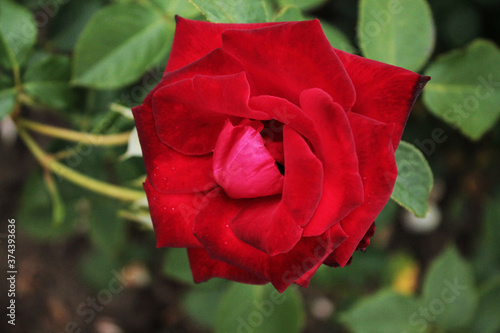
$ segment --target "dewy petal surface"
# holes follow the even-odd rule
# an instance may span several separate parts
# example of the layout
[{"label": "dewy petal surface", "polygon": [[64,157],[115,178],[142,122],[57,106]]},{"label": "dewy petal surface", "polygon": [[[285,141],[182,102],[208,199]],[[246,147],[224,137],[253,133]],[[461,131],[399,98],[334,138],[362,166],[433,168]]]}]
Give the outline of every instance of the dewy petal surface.
[{"label": "dewy petal surface", "polygon": [[214,177],[218,184],[223,187],[226,193],[233,198],[249,198],[262,197],[282,193],[284,177],[280,174],[274,159],[266,148],[263,140],[259,132],[250,126],[233,126],[229,120],[227,120],[224,127],[219,136],[214,150],[213,159],[213,163]]},{"label": "dewy petal surface", "polygon": [[204,197],[202,193],[176,194],[168,194],[159,192],[146,180],[144,186],[147,196],[152,220],[157,241],[157,247],[203,247],[194,236],[192,230],[196,213]]},{"label": "dewy petal surface", "polygon": [[222,35],[222,48],[242,62],[249,76],[255,84],[257,93],[253,95],[270,95],[285,98],[297,105],[299,104],[299,97],[302,91],[311,88],[320,88],[327,92],[338,103],[348,111],[355,102],[355,90],[348,75],[324,34],[318,20],[312,21],[290,22],[284,24],[251,30],[226,30]]},{"label": "dewy petal surface", "polygon": [[159,140],[154,122],[153,113],[152,109],[146,105],[133,108],[133,112],[137,128],[143,154],[143,159],[150,184],[154,186],[157,191],[168,193],[187,193],[192,192],[207,191],[211,189],[215,186],[212,169],[212,160],[211,155],[197,156],[188,156],[181,154],[164,144]]},{"label": "dewy petal surface", "polygon": [[394,123],[395,127],[392,141],[394,150],[398,147],[400,140],[410,112],[416,99],[419,95],[430,77],[421,75],[402,68],[390,65],[358,56],[335,49],[335,50],[346,69],[353,83],[356,90],[356,101],[352,109],[352,111],[374,119],[387,124]]},{"label": "dewy petal surface", "polygon": [[341,267],[347,263],[369,229],[391,196],[397,175],[397,169],[392,142],[393,125],[388,125],[355,113],[349,113],[349,120],[353,130],[359,162],[360,173],[363,179],[364,191],[364,202],[341,221],[342,227],[349,237],[336,249],[328,261],[336,261]]}]

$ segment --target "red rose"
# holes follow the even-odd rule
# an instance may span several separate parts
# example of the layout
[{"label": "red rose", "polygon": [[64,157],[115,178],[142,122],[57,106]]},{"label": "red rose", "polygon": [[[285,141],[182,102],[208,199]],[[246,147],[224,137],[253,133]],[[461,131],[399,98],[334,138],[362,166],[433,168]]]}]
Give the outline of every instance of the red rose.
[{"label": "red rose", "polygon": [[394,152],[398,145],[411,107],[429,78],[412,72],[333,49],[324,35],[318,20],[298,22],[250,24],[216,24],[178,18],[173,46],[163,79],[138,107],[133,110],[147,171],[146,192],[159,247],[187,247],[194,280],[199,283],[215,276],[256,285],[271,282],[280,293],[293,283],[305,286],[321,264],[345,266],[356,249],[366,247],[373,232],[372,223],[390,198],[397,173]]}]

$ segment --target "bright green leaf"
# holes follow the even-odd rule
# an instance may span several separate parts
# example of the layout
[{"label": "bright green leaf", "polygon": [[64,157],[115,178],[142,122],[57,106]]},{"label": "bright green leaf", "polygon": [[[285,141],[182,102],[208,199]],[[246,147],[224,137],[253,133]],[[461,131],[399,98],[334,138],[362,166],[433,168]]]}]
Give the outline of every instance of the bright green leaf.
[{"label": "bright green leaf", "polygon": [[401,295],[391,290],[383,290],[372,296],[366,298],[355,304],[353,308],[342,314],[341,321],[347,325],[354,333],[402,333],[400,332],[412,333],[423,332],[419,326],[410,324],[410,318],[417,313],[417,302],[411,298]]},{"label": "bright green leaf", "polygon": [[251,1],[245,0],[189,0],[208,20],[213,22],[236,23],[244,23],[267,22],[272,20],[272,11],[268,0],[255,0]]},{"label": "bright green leaf", "polygon": [[19,65],[23,64],[36,41],[37,33],[37,27],[31,12],[25,8],[9,0],[0,0],[0,65],[10,69],[15,65]]},{"label": "bright green leaf", "polygon": [[433,174],[423,154],[415,147],[402,140],[396,152],[396,161],[398,168],[398,175],[394,189],[391,198],[399,204],[412,212],[419,217],[425,217],[428,210],[428,200],[433,184]]},{"label": "bright green leaf", "polygon": [[284,7],[288,5],[293,5],[298,7],[302,10],[311,10],[319,7],[327,2],[329,0],[278,0],[278,5],[279,3],[280,7]]},{"label": "bright green leaf", "polygon": [[256,333],[296,333],[301,331],[305,323],[305,313],[300,294],[295,287],[291,287],[282,294],[278,293],[271,284],[260,286],[234,283],[227,291],[221,300],[218,307],[215,322],[215,333],[238,332],[244,332],[248,331]]},{"label": "bright green leaf", "polygon": [[73,103],[75,96],[69,85],[70,73],[70,59],[65,56],[48,55],[32,63],[30,63],[23,77],[23,88],[29,95],[42,104],[55,109],[63,109],[67,108]]},{"label": "bright green leaf", "polygon": [[0,120],[3,120],[2,119],[13,111],[15,104],[17,95],[17,91],[15,88],[12,88],[8,89],[0,90]]},{"label": "bright green leaf", "polygon": [[274,19],[275,22],[282,22],[297,21],[301,21],[305,19],[303,14],[299,7],[298,7],[294,5],[288,5],[284,7],[276,14],[276,16]]},{"label": "bright green leaf", "polygon": [[75,50],[73,77],[74,84],[99,89],[113,89],[132,83],[143,75],[147,69],[163,58],[171,47],[175,25],[173,21],[169,19],[155,7],[143,5],[136,3],[114,4],[102,9],[92,18],[79,38]]},{"label": "bright green leaf", "polygon": [[416,71],[422,68],[428,60],[433,50],[435,39],[434,25],[431,10],[426,0],[402,0],[398,1],[388,0],[361,0],[359,7],[358,36],[361,49],[364,55],[369,58]]},{"label": "bright green leaf", "polygon": [[479,39],[474,41],[464,50],[454,50],[438,58],[429,67],[425,73],[433,78],[425,88],[423,97],[424,101],[432,113],[458,129],[467,136],[474,140],[478,140],[495,125],[500,116],[500,64],[500,50],[492,41]]},{"label": "bright green leaf", "polygon": [[163,268],[163,272],[166,276],[175,280],[183,283],[192,285],[194,284],[186,249],[182,248],[170,248],[167,252],[164,259]]},{"label": "bright green leaf", "polygon": [[[429,325],[437,325],[446,329],[455,329],[465,327],[471,323],[477,306],[478,296],[474,282],[473,271],[467,262],[460,256],[455,248],[452,247],[445,250],[432,264],[427,273],[424,281],[422,298],[420,306],[430,315],[427,320]],[[418,319],[425,318],[423,314]]]},{"label": "bright green leaf", "polygon": [[500,331],[500,315],[499,317],[500,309],[500,276],[484,286],[480,291],[478,307],[475,318],[473,321],[472,328],[468,331],[472,332],[489,333],[495,333]]},{"label": "bright green leaf", "polygon": [[193,18],[198,17],[200,13],[194,5],[188,1],[184,0],[149,0],[154,4],[160,8],[163,12],[172,17],[178,15],[184,18]]}]

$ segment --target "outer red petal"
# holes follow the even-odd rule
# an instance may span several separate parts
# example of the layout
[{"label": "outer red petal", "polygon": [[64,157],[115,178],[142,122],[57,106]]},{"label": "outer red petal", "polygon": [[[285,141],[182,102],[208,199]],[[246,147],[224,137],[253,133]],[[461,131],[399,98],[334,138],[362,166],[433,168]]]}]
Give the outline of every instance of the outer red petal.
[{"label": "outer red petal", "polygon": [[421,92],[425,85],[431,78],[427,76],[423,76],[405,69],[358,56],[335,49],[335,51],[344,65],[353,83],[356,90],[356,101],[352,109],[352,111],[377,120],[387,124],[394,123],[395,127],[392,142],[394,150],[398,147],[409,113],[416,99]]},{"label": "outer red petal", "polygon": [[268,280],[281,292],[303,275],[315,267],[319,262],[323,262],[338,244],[345,239],[345,233],[333,239],[329,232],[317,237],[302,238],[299,242],[290,252],[274,256],[270,256],[263,252],[242,241],[235,235],[229,223],[245,204],[245,200],[235,200],[228,197],[220,190],[214,190],[207,195],[195,220],[193,231],[198,240],[202,243],[212,259],[216,259],[241,268],[252,273],[260,278]]},{"label": "outer red petal", "polygon": [[352,131],[346,114],[340,105],[332,101],[331,97],[320,89],[305,90],[301,95],[301,107],[315,122],[317,130],[320,134],[322,140],[324,177],[323,186],[323,193],[317,209],[311,220],[304,230],[304,236],[315,236],[323,233],[346,216],[363,202],[363,186],[358,169],[358,159]]},{"label": "outer red petal", "polygon": [[397,174],[397,169],[392,142],[393,126],[384,124],[370,118],[354,113],[349,113],[349,119],[353,130],[359,162],[360,171],[363,181],[365,202],[341,221],[342,227],[350,237],[337,248],[328,260],[337,262],[340,266],[344,266],[349,260],[376,218],[388,201],[392,193]]},{"label": "outer red petal", "polygon": [[242,62],[255,85],[259,95],[270,95],[285,98],[298,105],[300,93],[304,90],[311,88],[321,88],[331,95],[334,100],[347,110],[355,103],[355,91],[350,79],[341,63],[324,34],[318,20],[311,21],[290,22],[265,28],[250,30],[227,30],[222,35],[222,49],[235,56]]},{"label": "outer red petal", "polygon": [[144,186],[147,196],[152,220],[157,241],[157,247],[203,247],[194,236],[192,230],[196,213],[203,199],[202,193],[192,194],[167,194],[159,192],[146,180]]},{"label": "outer red petal", "polygon": [[186,156],[175,151],[161,142],[158,137],[153,117],[153,113],[150,107],[144,105],[133,108],[133,112],[143,153],[143,158],[149,182],[160,192],[177,193],[183,193],[205,191],[212,189],[215,185],[212,172],[212,159],[211,155],[197,156]]},{"label": "outer red petal", "polygon": [[194,281],[197,283],[203,282],[215,277],[227,279],[239,282],[253,284],[265,284],[269,282],[268,280],[260,278],[251,273],[240,268],[215,259],[211,259],[206,250],[197,248],[188,248],[187,250],[191,269]]},{"label": "outer red petal", "polygon": [[222,46],[222,40],[221,35],[225,30],[232,29],[252,29],[282,24],[283,23],[266,23],[244,24],[229,24],[213,23],[202,21],[189,20],[181,17],[176,17],[177,24],[173,44],[167,66],[165,71],[174,71],[199,59],[213,50]]}]

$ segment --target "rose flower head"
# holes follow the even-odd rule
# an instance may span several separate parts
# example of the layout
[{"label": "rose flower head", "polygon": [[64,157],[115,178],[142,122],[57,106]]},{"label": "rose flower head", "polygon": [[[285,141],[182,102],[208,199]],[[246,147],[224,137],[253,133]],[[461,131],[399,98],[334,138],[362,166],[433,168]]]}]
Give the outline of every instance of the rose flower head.
[{"label": "rose flower head", "polygon": [[390,198],[397,175],[394,153],[400,141],[407,118],[415,100],[429,78],[401,68],[370,60],[332,48],[325,36],[318,20],[280,23],[236,24],[219,24],[178,18],[172,51],[162,80],[133,111],[143,153],[147,176],[145,186],[158,247],[186,247],[195,283],[217,277],[253,284],[272,283],[280,293],[293,283],[306,287],[320,265],[346,266],[355,250],[366,248],[374,231],[374,220]]}]

